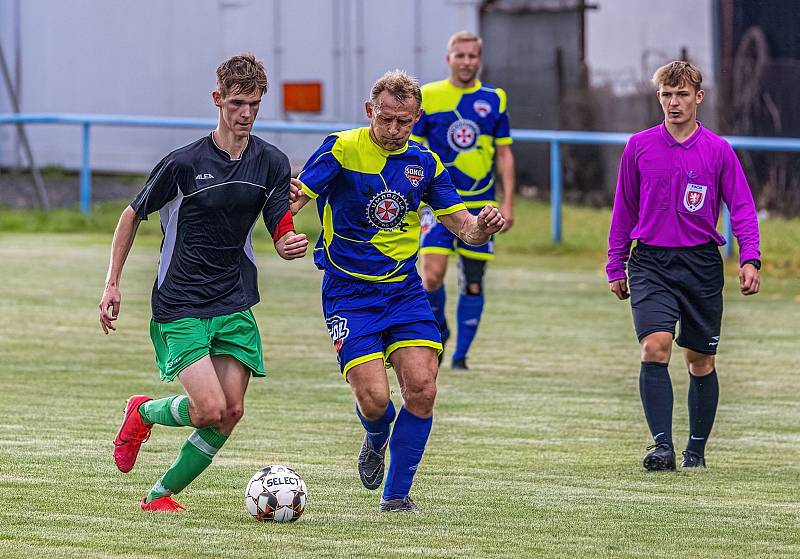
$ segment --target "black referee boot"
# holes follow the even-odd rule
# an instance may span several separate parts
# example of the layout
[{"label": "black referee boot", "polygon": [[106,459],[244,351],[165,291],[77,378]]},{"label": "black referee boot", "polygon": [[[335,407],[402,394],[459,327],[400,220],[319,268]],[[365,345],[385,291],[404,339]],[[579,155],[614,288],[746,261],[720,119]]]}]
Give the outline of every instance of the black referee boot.
[{"label": "black referee boot", "polygon": [[644,457],[643,464],[644,468],[650,471],[676,471],[675,453],[673,447],[667,443],[662,443],[657,445],[652,445],[647,448],[650,452]]},{"label": "black referee boot", "polygon": [[682,452],[683,460],[682,458],[681,468],[706,468],[704,457],[694,452],[687,450]]}]

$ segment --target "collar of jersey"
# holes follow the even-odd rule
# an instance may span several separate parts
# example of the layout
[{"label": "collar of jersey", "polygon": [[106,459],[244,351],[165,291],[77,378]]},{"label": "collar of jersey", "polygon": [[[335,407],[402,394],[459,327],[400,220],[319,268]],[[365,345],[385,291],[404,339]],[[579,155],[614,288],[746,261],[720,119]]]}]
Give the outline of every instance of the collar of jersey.
[{"label": "collar of jersey", "polygon": [[461,88],[453,84],[448,77],[445,81],[452,90],[457,92],[461,94],[469,94],[478,91],[482,87],[482,83],[480,80],[476,79],[474,86],[467,88]]},{"label": "collar of jersey", "polygon": [[704,128],[702,121],[697,121],[698,127],[692,135],[683,142],[678,142],[668,131],[664,122],[661,123],[660,127],[661,135],[668,146],[673,147],[678,145],[686,149],[691,148],[698,140]]},{"label": "collar of jersey", "polygon": [[247,143],[243,149],[239,157],[234,159],[229,153],[218,145],[214,139],[213,130],[209,135],[210,140],[215,150],[221,155],[225,156],[226,161],[240,161],[243,157],[249,146],[250,142],[250,135],[248,135]]},{"label": "collar of jersey", "polygon": [[408,140],[403,147],[397,150],[391,151],[384,149],[373,140],[370,134],[369,127],[365,127],[361,130],[364,130],[363,136],[366,136],[366,140],[362,140],[362,145],[365,144],[369,145],[380,154],[383,156],[387,156],[401,154],[408,150]]}]

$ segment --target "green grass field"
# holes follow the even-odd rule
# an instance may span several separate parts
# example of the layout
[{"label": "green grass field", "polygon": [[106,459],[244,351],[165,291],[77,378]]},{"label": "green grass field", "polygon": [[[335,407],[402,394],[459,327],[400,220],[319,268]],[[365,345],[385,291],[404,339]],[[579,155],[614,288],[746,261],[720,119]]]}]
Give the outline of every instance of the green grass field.
[{"label": "green grass field", "polygon": [[[149,298],[158,252],[158,225],[146,222],[126,266],[119,332],[105,337],[96,318],[115,215],[125,204],[101,207],[90,222],[71,213],[43,216],[37,226],[9,211],[0,213],[0,419],[0,557],[410,557],[800,557],[800,407],[797,390],[800,289],[800,223],[771,221],[764,226],[765,266],[762,294],[747,299],[737,294],[734,267],[729,268],[719,370],[722,396],[705,471],[655,474],[643,471],[640,460],[649,439],[638,396],[638,351],[627,304],[610,296],[602,270],[607,211],[566,208],[564,247],[549,247],[546,206],[522,203],[516,229],[500,240],[501,258],[489,271],[487,311],[466,373],[442,369],[434,429],[412,493],[425,514],[417,516],[388,516],[377,513],[378,494],[362,489],[354,464],[363,432],[353,413],[351,392],[340,377],[319,310],[320,275],[309,261],[283,262],[264,241],[258,245],[262,302],[255,310],[264,338],[269,378],[251,383],[244,420],[211,467],[179,497],[191,513],[175,517],[141,513],[136,502],[172,461],[188,430],[157,427],[130,475],[119,474],[112,462],[111,445],[126,397],[143,392],[161,398],[181,388],[159,383],[147,330]],[[243,503],[244,484],[255,471],[273,462],[295,467],[309,484],[309,505],[301,521],[290,525],[259,525],[248,516]],[[671,368],[676,397],[675,434],[680,445],[686,437],[686,373],[677,353]],[[455,293],[455,274],[449,275],[450,294]]]}]

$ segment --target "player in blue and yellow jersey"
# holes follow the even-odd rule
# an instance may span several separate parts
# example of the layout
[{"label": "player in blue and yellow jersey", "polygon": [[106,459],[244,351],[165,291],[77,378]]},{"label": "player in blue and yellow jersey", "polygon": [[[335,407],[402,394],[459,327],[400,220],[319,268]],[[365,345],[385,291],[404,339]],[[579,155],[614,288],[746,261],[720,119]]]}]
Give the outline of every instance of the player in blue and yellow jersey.
[{"label": "player in blue and yellow jersey", "polygon": [[[316,265],[325,272],[321,288],[324,317],[339,358],[340,369],[357,399],[356,412],[366,431],[357,463],[362,483],[369,489],[378,489],[384,477],[384,458],[387,445],[392,453],[379,510],[384,512],[418,510],[408,495],[431,429],[434,402],[436,395],[437,357],[442,348],[439,331],[416,269],[420,230],[419,210],[426,203],[448,229],[471,246],[484,245],[505,223],[498,209],[489,204],[475,216],[468,212],[438,157],[425,146],[409,140],[414,123],[420,118],[421,94],[417,80],[398,70],[386,74],[373,85],[371,99],[365,104],[370,126],[330,135],[312,156],[292,186],[292,211],[296,213],[309,199],[315,199],[323,229],[314,253]],[[397,414],[391,401],[386,365],[394,366],[405,404]]]},{"label": "player in blue and yellow jersey", "polygon": [[[496,205],[497,173],[502,184],[503,196],[501,211],[506,223],[504,231],[513,224],[513,199],[515,187],[514,157],[512,153],[506,94],[502,89],[484,84],[477,78],[481,62],[481,38],[463,30],[449,39],[446,59],[451,71],[448,79],[427,84],[422,87],[423,113],[413,130],[412,139],[426,143],[441,159],[470,212],[475,214],[487,204]],[[452,359],[453,369],[466,369],[467,353],[477,332],[484,306],[483,279],[487,262],[494,258],[492,241],[479,248],[468,246],[458,239],[428,211],[423,214],[422,263],[424,285],[445,343],[450,335],[445,315],[445,288],[443,282],[447,268],[448,256],[455,253],[460,256],[460,294],[456,313],[457,327],[456,347]]]}]

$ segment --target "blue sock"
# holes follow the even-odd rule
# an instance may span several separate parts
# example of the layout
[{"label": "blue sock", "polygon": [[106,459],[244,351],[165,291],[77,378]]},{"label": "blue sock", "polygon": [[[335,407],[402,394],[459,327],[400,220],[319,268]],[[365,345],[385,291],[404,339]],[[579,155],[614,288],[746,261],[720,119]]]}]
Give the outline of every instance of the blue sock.
[{"label": "blue sock", "polygon": [[445,314],[446,292],[443,283],[440,288],[431,292],[426,292],[435,319],[439,326],[440,333],[444,343],[449,337],[449,330]]},{"label": "blue sock", "polygon": [[459,298],[457,309],[457,341],[455,351],[452,357],[453,361],[466,358],[469,349],[476,335],[484,306],[484,294],[464,294],[462,293]]},{"label": "blue sock", "polygon": [[372,421],[365,418],[360,411],[357,404],[355,410],[364,428],[367,432],[369,443],[373,449],[381,449],[384,445],[389,437],[391,425],[395,418],[395,408],[392,401],[389,400],[388,406],[382,417],[376,420]]},{"label": "blue sock", "polygon": [[673,390],[667,364],[652,362],[641,362],[639,385],[641,398],[645,415],[655,444],[666,443],[673,446],[672,434]]},{"label": "blue sock", "polygon": [[432,426],[432,417],[425,419],[420,418],[410,413],[403,407],[398,414],[396,422],[389,442],[390,458],[383,494],[385,500],[404,498],[409,495],[414,475],[421,460]]}]

